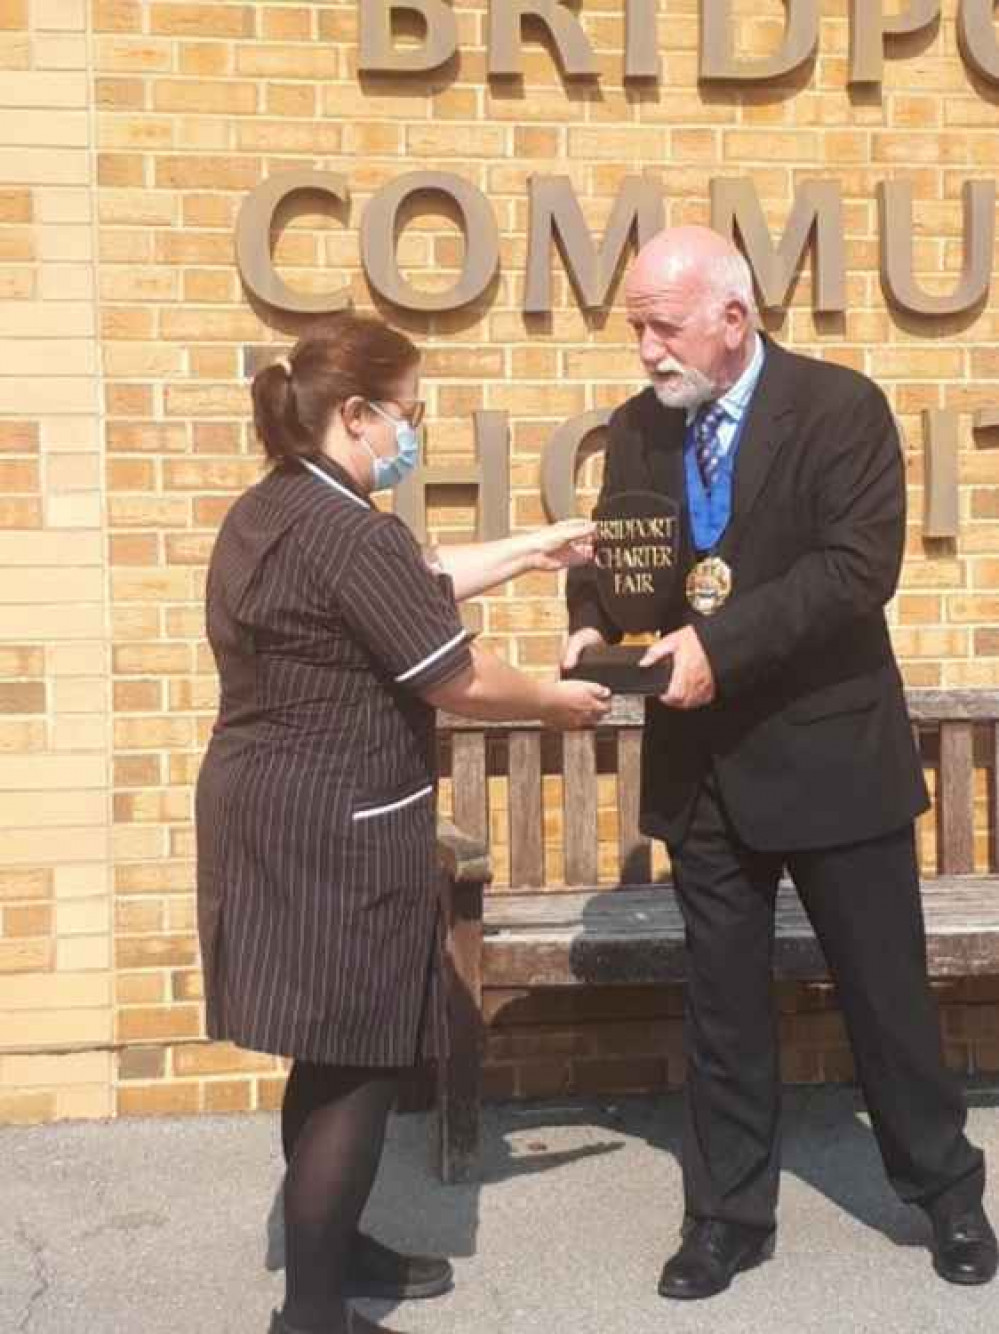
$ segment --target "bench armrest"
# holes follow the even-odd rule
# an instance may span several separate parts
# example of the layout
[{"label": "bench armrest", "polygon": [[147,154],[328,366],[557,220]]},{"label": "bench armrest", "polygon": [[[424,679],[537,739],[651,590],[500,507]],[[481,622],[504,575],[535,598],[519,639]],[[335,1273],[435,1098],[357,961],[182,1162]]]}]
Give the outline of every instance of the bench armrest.
[{"label": "bench armrest", "polygon": [[440,1170],[445,1183],[475,1179],[478,1173],[479,1114],[483,1036],[482,1013],[483,898],[486,884],[492,879],[492,865],[486,846],[462,833],[449,821],[439,820],[437,832],[438,856],[441,868],[442,896],[446,935],[445,991],[449,1040],[437,1066],[439,1090],[437,1135]]},{"label": "bench armrest", "polygon": [[443,870],[452,882],[469,882],[483,885],[490,882],[493,874],[491,860],[487,848],[480,842],[466,835],[449,820],[440,819],[437,826],[437,843],[438,859]]}]

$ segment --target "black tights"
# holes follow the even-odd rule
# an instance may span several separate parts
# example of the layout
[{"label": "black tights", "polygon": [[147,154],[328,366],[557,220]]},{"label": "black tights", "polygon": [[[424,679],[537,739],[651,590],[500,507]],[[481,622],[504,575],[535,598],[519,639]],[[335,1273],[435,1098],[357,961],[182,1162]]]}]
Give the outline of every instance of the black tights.
[{"label": "black tights", "polygon": [[[295,1061],[287,1083],[282,1110],[282,1142],[288,1167],[284,1199],[286,1238],[286,1298],[283,1316],[293,1328],[325,1334],[345,1334],[349,1327],[343,1292],[351,1245],[376,1175],[383,1147],[387,1117],[397,1091],[398,1073],[395,1069],[334,1067]],[[355,1318],[355,1328],[371,1328]]]}]

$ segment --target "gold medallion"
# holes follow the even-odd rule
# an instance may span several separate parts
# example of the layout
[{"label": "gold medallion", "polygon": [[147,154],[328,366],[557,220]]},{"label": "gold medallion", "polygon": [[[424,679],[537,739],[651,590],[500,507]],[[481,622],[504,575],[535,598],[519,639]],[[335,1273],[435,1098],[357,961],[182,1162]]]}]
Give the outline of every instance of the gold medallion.
[{"label": "gold medallion", "polygon": [[710,616],[726,603],[732,590],[732,573],[730,567],[720,557],[708,557],[698,562],[691,570],[686,580],[686,594],[689,605],[701,615]]}]

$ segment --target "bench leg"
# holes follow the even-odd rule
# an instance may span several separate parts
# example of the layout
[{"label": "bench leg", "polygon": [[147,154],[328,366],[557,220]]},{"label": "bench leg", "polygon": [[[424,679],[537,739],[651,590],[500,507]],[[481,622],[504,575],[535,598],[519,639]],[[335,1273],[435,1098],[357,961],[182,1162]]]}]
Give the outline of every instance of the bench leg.
[{"label": "bench leg", "polygon": [[483,1043],[482,999],[483,886],[481,882],[450,882],[446,895],[447,913],[447,989],[448,1049],[439,1064],[438,1131],[440,1177],[447,1184],[478,1179],[479,1155],[482,1047]]}]

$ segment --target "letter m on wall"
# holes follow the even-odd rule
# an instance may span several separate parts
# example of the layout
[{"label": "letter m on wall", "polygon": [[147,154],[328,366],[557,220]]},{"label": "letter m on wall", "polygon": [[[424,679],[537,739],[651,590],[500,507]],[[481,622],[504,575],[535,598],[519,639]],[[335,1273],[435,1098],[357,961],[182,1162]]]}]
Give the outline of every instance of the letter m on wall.
[{"label": "letter m on wall", "polygon": [[739,238],[754,275],[764,308],[782,308],[786,303],[808,246],[813,253],[813,309],[820,313],[839,313],[846,309],[845,235],[842,198],[839,185],[829,181],[804,182],[797,191],[784,235],[775,247],[753,182],[746,179],[713,179],[710,184],[712,227],[735,242]]},{"label": "letter m on wall", "polygon": [[552,310],[551,244],[554,239],[584,310],[598,310],[605,307],[616,275],[632,239],[638,249],[665,226],[665,210],[660,186],[655,181],[628,175],[622,182],[601,244],[595,244],[568,176],[532,176],[529,181],[530,201],[530,237],[524,309],[527,314],[547,314]]}]

